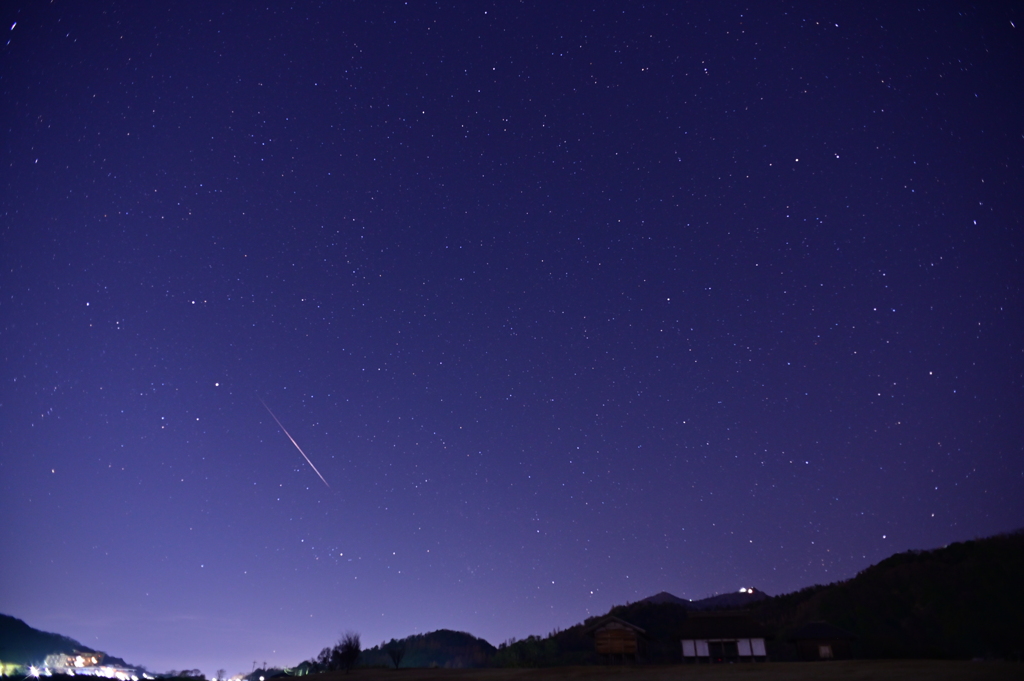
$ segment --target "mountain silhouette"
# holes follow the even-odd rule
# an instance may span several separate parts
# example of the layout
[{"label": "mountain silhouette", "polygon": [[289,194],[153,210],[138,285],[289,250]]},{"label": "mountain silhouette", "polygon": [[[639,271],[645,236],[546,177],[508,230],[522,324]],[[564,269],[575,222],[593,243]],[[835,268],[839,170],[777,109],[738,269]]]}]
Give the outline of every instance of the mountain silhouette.
[{"label": "mountain silhouette", "polygon": [[684,606],[690,610],[738,609],[747,607],[769,597],[766,593],[753,588],[742,591],[725,593],[693,601],[681,598],[664,591],[644,599],[638,602],[657,604],[671,603]]}]

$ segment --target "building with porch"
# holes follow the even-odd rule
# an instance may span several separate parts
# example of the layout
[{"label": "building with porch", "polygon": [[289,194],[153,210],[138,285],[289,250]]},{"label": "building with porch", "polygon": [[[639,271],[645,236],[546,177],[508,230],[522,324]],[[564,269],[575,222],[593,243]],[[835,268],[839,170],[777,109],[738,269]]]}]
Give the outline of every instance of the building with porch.
[{"label": "building with porch", "polygon": [[767,661],[767,654],[765,640],[768,636],[767,630],[746,613],[730,612],[717,612],[695,613],[690,612],[681,629],[683,662],[698,663],[703,662],[714,663]]}]

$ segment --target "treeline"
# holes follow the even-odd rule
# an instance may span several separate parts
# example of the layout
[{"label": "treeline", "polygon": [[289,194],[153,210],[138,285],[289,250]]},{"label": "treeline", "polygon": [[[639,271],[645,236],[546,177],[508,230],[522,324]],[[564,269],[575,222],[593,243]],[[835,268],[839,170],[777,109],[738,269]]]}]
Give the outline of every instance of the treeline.
[{"label": "treeline", "polygon": [[349,671],[357,662],[361,654],[361,643],[359,633],[348,632],[343,635],[335,646],[323,648],[317,657],[299,665],[304,674],[343,670]]}]

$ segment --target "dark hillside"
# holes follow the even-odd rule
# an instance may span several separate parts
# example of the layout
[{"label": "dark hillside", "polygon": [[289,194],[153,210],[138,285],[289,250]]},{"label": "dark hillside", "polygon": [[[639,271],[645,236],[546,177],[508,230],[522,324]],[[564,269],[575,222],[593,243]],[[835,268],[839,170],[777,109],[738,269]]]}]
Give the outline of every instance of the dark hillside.
[{"label": "dark hillside", "polygon": [[854,579],[826,586],[817,586],[765,600],[751,609],[757,617],[777,631],[774,657],[789,657],[787,638],[790,631],[811,621],[824,620],[857,634],[856,650],[865,657],[970,658],[977,657],[1022,658],[1024,638],[1024,532],[1019,532],[959,543],[931,551],[911,551],[895,555],[859,573]]},{"label": "dark hillside", "polygon": [[425,668],[434,667],[456,669],[488,666],[497,649],[484,639],[477,638],[467,633],[443,629],[424,634],[413,635],[401,640],[364,650],[359,661],[359,665],[386,667],[392,666],[386,649],[393,646],[400,646],[404,652],[401,663],[401,668]]},{"label": "dark hillside", "polygon": [[[19,619],[6,615],[0,614],[0,658],[3,662],[21,665],[41,665],[48,655],[58,653],[69,655],[78,652],[100,652],[68,637],[35,629]],[[127,668],[136,668],[120,658],[105,654],[104,664]]]},{"label": "dark hillside", "polygon": [[7,615],[0,614],[0,660],[21,665],[40,664],[50,653],[61,653],[70,654],[75,651],[94,652],[92,649],[68,637],[34,629],[21,620]]}]

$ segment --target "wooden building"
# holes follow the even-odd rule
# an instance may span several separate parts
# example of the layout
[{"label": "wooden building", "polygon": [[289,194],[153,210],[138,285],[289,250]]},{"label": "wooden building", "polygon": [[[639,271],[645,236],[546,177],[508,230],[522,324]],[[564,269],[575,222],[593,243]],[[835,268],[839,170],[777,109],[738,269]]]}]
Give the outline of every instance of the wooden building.
[{"label": "wooden building", "polygon": [[643,658],[647,636],[645,630],[621,619],[611,615],[599,619],[587,628],[585,632],[594,637],[596,653],[608,659],[616,659],[637,661]]},{"label": "wooden building", "polygon": [[767,654],[765,642],[769,632],[747,613],[735,612],[726,612],[690,613],[681,630],[683,661],[693,663],[706,662],[711,663],[767,661]]},{"label": "wooden building", "polygon": [[803,660],[817,660],[848,659],[852,658],[852,641],[856,638],[854,634],[823,621],[807,623],[793,632],[789,638],[796,644],[798,657]]}]

